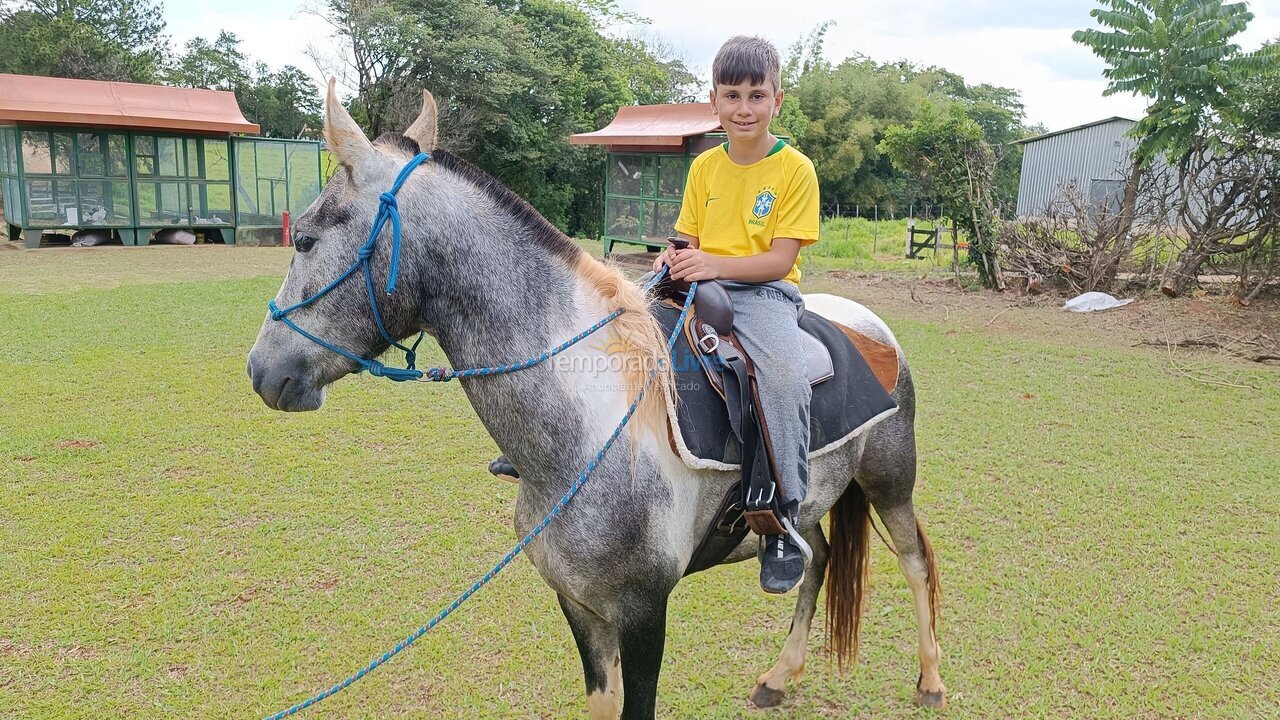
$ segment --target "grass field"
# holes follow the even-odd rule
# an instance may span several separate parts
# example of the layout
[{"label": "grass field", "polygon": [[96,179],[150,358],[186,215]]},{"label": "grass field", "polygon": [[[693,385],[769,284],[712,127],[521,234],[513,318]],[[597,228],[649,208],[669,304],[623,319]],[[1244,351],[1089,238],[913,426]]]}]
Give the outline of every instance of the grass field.
[{"label": "grass field", "polygon": [[[496,451],[457,386],[397,385],[364,376],[335,384],[323,411],[298,415],[274,414],[250,391],[244,359],[289,259],[289,249],[196,247],[0,252],[0,718],[255,718],[276,712],[345,677],[413,631],[492,565],[515,540],[510,521],[516,488],[489,478],[484,466]],[[1280,572],[1279,373],[1212,357],[1241,387],[1212,386],[1169,371],[1164,349],[1136,348],[1085,332],[1028,336],[1005,329],[887,313],[918,374],[921,468],[916,501],[940,555],[944,608],[940,631],[951,718],[1265,718],[1280,713]],[[553,598],[529,564],[521,560],[450,619],[384,668],[302,716],[321,718],[561,718],[586,716],[576,651]],[[756,589],[753,566],[743,564],[690,577],[673,596],[659,708],[663,718],[753,718],[744,701],[756,677],[774,662],[789,624],[791,600],[766,598]],[[860,663],[842,678],[821,651],[811,655],[807,674],[772,718],[898,718],[934,716],[910,704],[917,668],[909,594],[889,551],[877,546]]]}]

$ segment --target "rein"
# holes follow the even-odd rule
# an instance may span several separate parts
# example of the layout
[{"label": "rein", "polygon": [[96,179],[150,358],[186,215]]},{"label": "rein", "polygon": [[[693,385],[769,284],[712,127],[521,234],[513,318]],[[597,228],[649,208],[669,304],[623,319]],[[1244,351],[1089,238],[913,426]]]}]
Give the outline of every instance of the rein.
[{"label": "rein", "polygon": [[[396,381],[446,382],[453,379],[509,373],[533,367],[555,356],[599,330],[624,313],[626,309],[618,309],[577,335],[558,346],[525,360],[504,365],[456,370],[445,367],[435,367],[420,371],[416,367],[416,351],[425,334],[421,332],[411,346],[407,347],[393,338],[387,330],[379,310],[372,274],[371,258],[384,228],[389,220],[392,228],[391,258],[385,291],[388,296],[395,292],[398,277],[401,245],[401,220],[398,209],[397,194],[414,170],[431,157],[428,153],[419,153],[402,168],[391,188],[380,195],[379,209],[368,237],[357,250],[355,262],[339,276],[313,295],[284,309],[279,308],[273,298],[268,304],[271,320],[280,322],[309,340],[356,363],[362,372]],[[309,333],[287,317],[290,313],[308,306],[327,294],[359,270],[362,270],[367,294],[377,328],[384,340],[405,353],[405,368],[388,367],[374,359],[367,359]],[[645,285],[646,290],[654,286],[666,273],[666,267]]]}]

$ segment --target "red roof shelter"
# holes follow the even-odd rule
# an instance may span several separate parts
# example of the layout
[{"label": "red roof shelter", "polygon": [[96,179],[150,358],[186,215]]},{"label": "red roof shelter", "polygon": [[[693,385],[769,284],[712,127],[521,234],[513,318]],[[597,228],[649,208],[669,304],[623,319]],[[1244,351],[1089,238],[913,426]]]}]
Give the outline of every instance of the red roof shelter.
[{"label": "red roof shelter", "polygon": [[569,136],[571,145],[602,145],[607,149],[604,230],[602,234],[606,255],[616,242],[642,245],[652,250],[660,249],[674,232],[674,223],[678,217],[688,163],[699,154],[727,139],[709,103],[677,104],[621,107],[613,121],[601,130]]},{"label": "red roof shelter", "polygon": [[224,134],[237,133],[259,134],[260,126],[245,120],[233,92],[139,84],[5,74],[0,74],[0,123],[22,123],[181,131]]},{"label": "red roof shelter", "polygon": [[9,240],[24,239],[28,248],[70,240],[81,245],[115,242],[143,246],[152,241],[279,242],[285,213],[300,213],[318,196],[322,182],[319,144],[313,141],[249,137],[260,133],[260,126],[245,120],[233,92],[91,80],[0,74],[0,208]]}]

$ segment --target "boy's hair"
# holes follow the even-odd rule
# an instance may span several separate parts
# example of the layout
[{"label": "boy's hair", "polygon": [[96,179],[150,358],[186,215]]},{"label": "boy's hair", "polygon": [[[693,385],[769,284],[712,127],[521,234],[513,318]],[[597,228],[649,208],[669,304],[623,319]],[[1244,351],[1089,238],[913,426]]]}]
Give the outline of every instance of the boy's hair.
[{"label": "boy's hair", "polygon": [[767,80],[772,83],[775,91],[781,90],[780,68],[781,64],[778,51],[772,43],[758,36],[746,36],[740,35],[729,39],[720,48],[713,62],[712,71],[713,88],[723,84],[736,85],[749,81],[753,85],[763,84]]}]

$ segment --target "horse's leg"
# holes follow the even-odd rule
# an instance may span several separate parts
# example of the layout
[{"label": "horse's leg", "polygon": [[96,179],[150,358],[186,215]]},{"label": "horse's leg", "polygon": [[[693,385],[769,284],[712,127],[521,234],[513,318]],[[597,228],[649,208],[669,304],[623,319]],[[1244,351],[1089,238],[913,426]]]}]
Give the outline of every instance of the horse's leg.
[{"label": "horse's leg", "polygon": [[668,598],[665,589],[661,595],[653,594],[633,599],[623,605],[618,622],[624,694],[622,720],[655,720],[657,687],[665,643],[666,615]]},{"label": "horse's leg", "polygon": [[911,502],[907,501],[888,509],[878,509],[896,548],[899,565],[912,592],[918,626],[919,655],[921,670],[917,684],[916,701],[923,706],[940,708],[946,705],[945,687],[940,675],[940,650],[936,635],[939,592],[939,580],[936,559],[929,539],[914,512]]},{"label": "horse's leg", "polygon": [[622,688],[621,669],[617,628],[589,611],[576,605],[562,595],[558,595],[561,608],[572,630],[580,655],[584,672],[587,697],[587,704],[590,720],[616,720],[619,712],[619,694]]},{"label": "horse's leg", "polygon": [[759,677],[757,683],[750,696],[751,703],[760,708],[771,708],[780,704],[785,692],[785,685],[788,679],[797,680],[804,674],[808,638],[819,592],[824,582],[828,557],[828,545],[820,525],[815,525],[801,534],[813,549],[813,558],[799,590],[790,630],[779,660],[769,671]]}]

